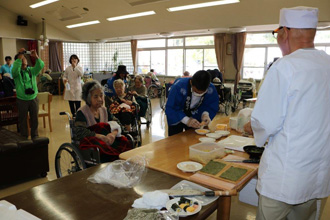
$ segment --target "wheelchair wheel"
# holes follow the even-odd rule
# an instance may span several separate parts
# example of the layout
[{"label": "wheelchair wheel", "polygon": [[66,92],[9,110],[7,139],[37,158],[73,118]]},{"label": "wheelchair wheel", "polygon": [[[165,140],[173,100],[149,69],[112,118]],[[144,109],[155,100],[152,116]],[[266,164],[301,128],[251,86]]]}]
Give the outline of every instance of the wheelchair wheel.
[{"label": "wheelchair wheel", "polygon": [[235,112],[238,107],[239,103],[239,94],[238,93],[232,96],[232,109],[231,107],[232,112]]},{"label": "wheelchair wheel", "polygon": [[163,111],[165,109],[166,99],[166,90],[164,86],[161,91],[160,102],[160,107]]},{"label": "wheelchair wheel", "polygon": [[84,161],[83,157],[78,148],[73,145],[69,143],[65,143],[61,145],[56,154],[55,161],[55,167],[57,178],[60,178],[66,176],[84,169],[86,169],[86,165]]},{"label": "wheelchair wheel", "polygon": [[230,109],[231,107],[230,102],[226,101],[225,100],[224,107],[225,111],[224,111],[227,117],[230,113]]},{"label": "wheelchair wheel", "polygon": [[150,99],[147,99],[148,103],[148,106],[145,117],[146,118],[147,126],[149,126],[151,124],[152,120],[152,107]]},{"label": "wheelchair wheel", "polygon": [[157,85],[150,85],[148,89],[148,97],[153,98],[159,97],[158,96],[158,89]]}]

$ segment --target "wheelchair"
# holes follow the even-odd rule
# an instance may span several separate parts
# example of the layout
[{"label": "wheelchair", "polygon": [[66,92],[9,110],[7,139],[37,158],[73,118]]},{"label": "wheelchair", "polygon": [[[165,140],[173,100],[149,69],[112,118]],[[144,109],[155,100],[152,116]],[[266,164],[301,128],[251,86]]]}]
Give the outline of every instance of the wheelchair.
[{"label": "wheelchair", "polygon": [[[151,101],[148,96],[147,98],[146,96],[147,106],[146,112],[144,116],[139,116],[139,120],[140,124],[146,124],[147,126],[148,127],[149,127],[152,121],[152,108]],[[142,118],[146,119],[144,121],[146,122],[142,122],[141,118]],[[136,98],[137,100],[137,97]]]},{"label": "wheelchair", "polygon": [[[69,122],[70,127],[71,143],[63,143],[59,148],[56,153],[55,160],[55,168],[57,179],[85,169],[88,167],[94,166],[102,163],[102,157],[98,148],[91,148],[83,150],[79,149],[79,141],[77,141],[74,126],[74,120],[68,112],[60,112],[60,115],[67,115]],[[129,134],[125,134],[126,138],[130,141],[133,147],[134,145],[134,138]]]},{"label": "wheelchair", "polygon": [[169,92],[170,88],[173,84],[174,83],[166,83],[164,82],[161,93],[160,102],[160,108],[163,110],[165,110],[165,107]]},{"label": "wheelchair", "polygon": [[160,96],[162,91],[162,87],[159,82],[160,81],[155,81],[149,76],[145,76],[144,78],[146,89],[147,87],[147,94],[149,98],[155,98]]},{"label": "wheelchair", "polygon": [[232,102],[233,96],[231,93],[231,88],[229,88],[225,87],[223,83],[219,82],[213,82],[213,84],[215,87],[217,91],[219,98],[219,109],[224,109],[224,113],[228,116],[230,113],[231,108],[232,106]]},{"label": "wheelchair", "polygon": [[39,92],[48,92],[54,95],[55,94],[57,93],[58,88],[57,84],[52,81],[48,80],[46,77],[43,76],[40,78],[40,82],[38,82],[37,87]]}]

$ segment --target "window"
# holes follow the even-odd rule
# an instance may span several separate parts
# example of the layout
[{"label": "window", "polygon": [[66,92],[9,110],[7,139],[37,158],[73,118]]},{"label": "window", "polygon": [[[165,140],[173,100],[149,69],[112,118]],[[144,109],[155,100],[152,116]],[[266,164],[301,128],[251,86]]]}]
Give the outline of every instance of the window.
[{"label": "window", "polygon": [[263,77],[264,70],[265,52],[266,48],[247,48],[245,49],[244,58],[243,79],[250,78],[258,79],[262,79]]},{"label": "window", "polygon": [[183,71],[183,49],[169,49],[167,52],[167,75],[170,76],[178,76],[182,75]]},{"label": "window", "polygon": [[214,37],[212,36],[201,36],[197,37],[186,37],[186,46],[190,46],[207,45],[214,45]]},{"label": "window", "polygon": [[139,40],[137,44],[137,48],[150,48],[161,47],[165,47],[165,39],[155,39],[151,40]]},{"label": "window", "polygon": [[83,67],[85,72],[108,71],[116,71],[118,65],[126,65],[128,72],[133,73],[133,67],[131,51],[131,46],[130,42],[117,42],[115,43],[63,43],[63,49],[64,69],[70,65],[69,58],[72,54],[76,54],[80,58],[80,63]]},{"label": "window", "polygon": [[144,40],[138,41],[138,73],[145,73],[154,68],[157,74],[172,76],[176,76],[181,75],[186,70],[192,73],[192,74],[199,70],[216,69],[218,68],[216,58],[214,46],[214,36],[197,36],[193,37],[174,38],[166,39]]},{"label": "window", "polygon": [[[245,52],[244,53],[243,62],[242,75],[244,79],[249,78],[262,79],[270,63],[277,57],[283,57],[280,48],[278,47],[276,39],[269,33],[249,33],[247,35]],[[324,31],[317,31],[314,42],[316,49],[323,50],[330,55],[330,30]]]}]

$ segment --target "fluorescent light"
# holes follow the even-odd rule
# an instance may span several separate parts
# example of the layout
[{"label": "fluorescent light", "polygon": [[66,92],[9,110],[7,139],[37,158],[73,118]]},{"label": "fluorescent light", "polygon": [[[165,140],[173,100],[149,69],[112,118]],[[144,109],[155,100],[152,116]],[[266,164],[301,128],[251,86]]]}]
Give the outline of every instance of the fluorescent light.
[{"label": "fluorescent light", "polygon": [[219,5],[229,4],[241,2],[238,0],[223,0],[221,1],[216,1],[203,3],[188,5],[176,7],[168,8],[167,10],[171,12],[185,10],[198,8],[214,6]]},{"label": "fluorescent light", "polygon": [[39,7],[55,2],[60,0],[47,0],[34,4],[33,4],[28,7],[35,8]]},{"label": "fluorescent light", "polygon": [[115,17],[107,18],[108,21],[113,21],[118,20],[131,18],[144,16],[156,14],[154,11],[148,11],[144,12],[138,13],[126,15]]},{"label": "fluorescent light", "polygon": [[92,21],[81,23],[76,24],[65,26],[68,28],[74,28],[84,26],[96,24],[100,23],[100,21],[98,20],[94,20],[96,21]]}]

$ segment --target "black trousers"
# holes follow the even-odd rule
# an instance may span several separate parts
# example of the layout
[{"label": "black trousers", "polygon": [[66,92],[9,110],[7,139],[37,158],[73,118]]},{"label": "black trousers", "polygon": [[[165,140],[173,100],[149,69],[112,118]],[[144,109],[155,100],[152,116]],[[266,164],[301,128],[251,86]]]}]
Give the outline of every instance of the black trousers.
[{"label": "black trousers", "polygon": [[73,117],[77,116],[76,115],[77,110],[79,109],[81,105],[81,101],[69,101],[70,109]]},{"label": "black trousers", "polygon": [[181,122],[180,123],[176,125],[168,126],[168,136],[170,136],[183,132],[185,130],[187,130],[191,128]]}]

